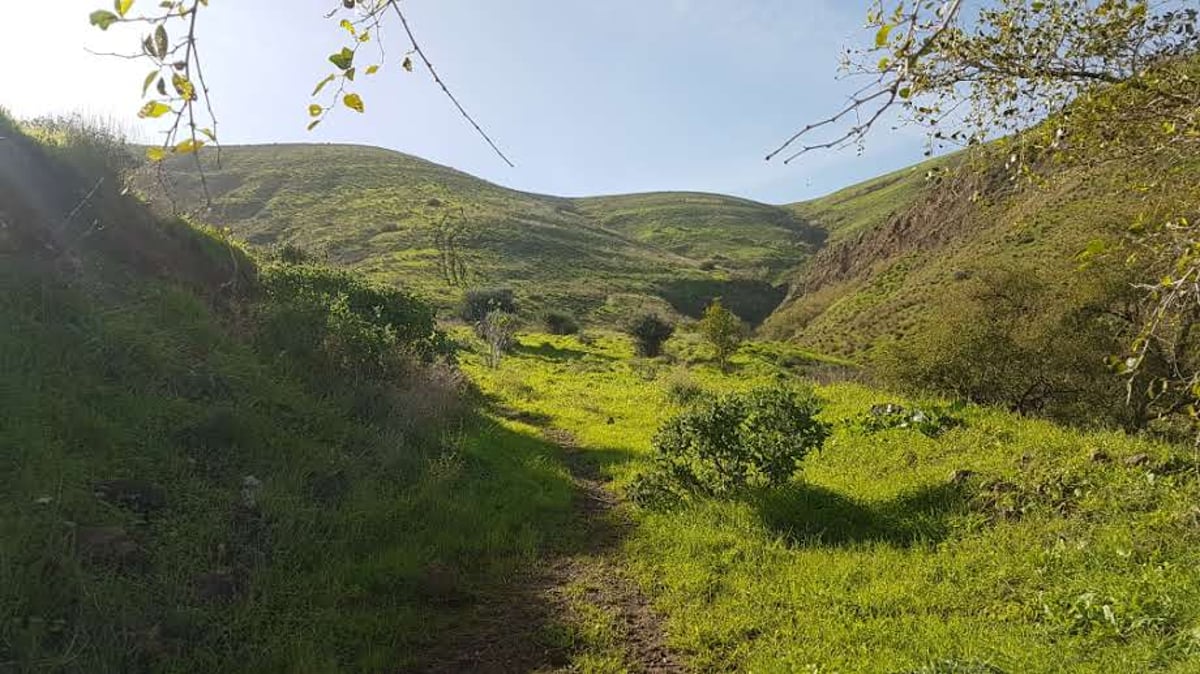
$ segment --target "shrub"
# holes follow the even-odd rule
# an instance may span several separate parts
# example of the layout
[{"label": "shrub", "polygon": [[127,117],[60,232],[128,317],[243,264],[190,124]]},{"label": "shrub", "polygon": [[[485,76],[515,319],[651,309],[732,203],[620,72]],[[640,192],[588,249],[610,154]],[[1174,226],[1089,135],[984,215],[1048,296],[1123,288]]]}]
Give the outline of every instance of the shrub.
[{"label": "shrub", "polygon": [[649,312],[636,317],[627,326],[626,331],[634,340],[636,350],[639,355],[646,357],[655,357],[661,354],[663,345],[674,333],[674,326],[657,315]]},{"label": "shrub", "polygon": [[1120,351],[1111,318],[1124,312],[1125,283],[1090,281],[1065,287],[1038,277],[1038,272],[1025,269],[989,270],[957,285],[942,301],[942,313],[955,319],[933,322],[883,349],[874,359],[875,371],[887,385],[920,394],[934,393],[980,404],[1002,406],[1018,414],[1046,416],[1062,422],[1090,425],[1118,420],[1132,430],[1144,424],[1147,416],[1135,406],[1125,405],[1125,393],[1097,355]]},{"label": "shrub", "polygon": [[665,423],[655,436],[653,467],[635,481],[630,494],[636,501],[653,507],[694,494],[713,496],[729,495],[749,486],[778,486],[790,480],[802,460],[808,453],[821,447],[829,433],[829,427],[815,418],[822,406],[810,390],[798,390],[785,387],[768,387],[717,397],[707,397]]},{"label": "shrub", "polygon": [[462,319],[471,323],[479,323],[491,312],[498,311],[510,314],[517,313],[518,307],[513,290],[506,288],[493,288],[472,290],[465,293],[460,313]]},{"label": "shrub", "polygon": [[705,390],[692,380],[686,369],[680,369],[675,371],[667,382],[667,396],[673,402],[680,405],[688,405],[699,399],[705,394]]},{"label": "shrub", "polygon": [[287,243],[273,248],[273,257],[279,261],[288,264],[298,265],[303,264],[311,264],[316,262],[318,258],[314,254],[302,247],[293,243]]},{"label": "shrub", "polygon": [[337,374],[386,381],[405,371],[406,363],[412,360],[430,362],[452,356],[452,344],[436,327],[434,310],[428,304],[400,290],[374,284],[352,273],[314,265],[273,264],[264,267],[261,278],[264,297],[259,309],[257,336],[260,345],[267,353],[288,355],[306,369],[306,374],[315,377]]},{"label": "shrub", "polygon": [[545,328],[550,334],[559,335],[569,335],[579,333],[579,326],[574,317],[565,312],[551,310],[546,312],[542,318]]},{"label": "shrub", "polygon": [[730,311],[722,305],[720,298],[716,298],[706,309],[702,318],[698,324],[700,333],[714,350],[716,359],[723,368],[727,366],[729,357],[736,352],[744,337],[745,329],[741,321]]}]

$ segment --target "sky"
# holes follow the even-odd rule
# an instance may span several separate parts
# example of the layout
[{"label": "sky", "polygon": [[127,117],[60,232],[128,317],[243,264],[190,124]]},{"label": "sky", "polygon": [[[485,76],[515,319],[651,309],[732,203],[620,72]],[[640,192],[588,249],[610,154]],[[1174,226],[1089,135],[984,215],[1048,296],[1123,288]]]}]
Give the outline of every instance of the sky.
[{"label": "sky", "polygon": [[[417,38],[450,88],[517,166],[510,169],[470,128],[420,66],[411,74],[398,67],[407,43],[395,24],[382,38],[389,55],[380,73],[358,88],[366,102],[365,115],[341,109],[311,133],[305,130],[313,86],[332,69],[326,57],[344,44],[345,33],[325,17],[334,0],[213,0],[199,20],[201,47],[223,143],[331,142],[375,145],[416,155],[513,188],[563,197],[665,190],[710,191],[781,204],[811,198],[924,159],[921,131],[887,124],[878,127],[861,156],[855,149],[809,155],[789,165],[763,161],[766,153],[804,124],[835,112],[855,84],[837,78],[838,53],[845,47],[870,41],[862,29],[869,0],[404,0]],[[161,125],[137,118],[146,64],[88,53],[136,51],[141,36],[135,27],[115,27],[104,33],[87,24],[89,11],[108,7],[109,0],[0,1],[0,105],[20,117],[77,112],[112,119],[142,141],[154,138]]]}]

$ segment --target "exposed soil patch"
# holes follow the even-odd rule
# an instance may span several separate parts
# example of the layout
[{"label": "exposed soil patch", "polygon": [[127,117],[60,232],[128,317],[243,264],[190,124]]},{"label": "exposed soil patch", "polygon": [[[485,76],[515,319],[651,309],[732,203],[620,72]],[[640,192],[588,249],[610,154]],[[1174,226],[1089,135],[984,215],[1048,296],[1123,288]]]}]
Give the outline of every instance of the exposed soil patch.
[{"label": "exposed soil patch", "polygon": [[570,433],[559,429],[546,429],[543,435],[563,449],[565,463],[577,487],[573,508],[580,544],[558,552],[508,585],[478,597],[459,630],[443,639],[420,672],[438,674],[469,671],[495,674],[565,671],[571,663],[572,649],[553,637],[555,626],[571,625],[577,618],[576,608],[581,600],[610,618],[621,644],[625,666],[632,672],[686,672],[678,657],[667,648],[660,620],[645,596],[621,568],[615,554],[630,522],[617,510],[618,500],[606,487],[600,471],[586,459]]}]

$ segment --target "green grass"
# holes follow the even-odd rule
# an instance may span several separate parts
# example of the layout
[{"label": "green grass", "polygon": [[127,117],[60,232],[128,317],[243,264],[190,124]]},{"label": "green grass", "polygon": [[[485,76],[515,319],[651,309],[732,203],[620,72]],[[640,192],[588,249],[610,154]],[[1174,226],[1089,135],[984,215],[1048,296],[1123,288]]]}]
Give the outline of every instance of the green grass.
[{"label": "green grass", "polygon": [[820,198],[792,204],[788,207],[799,217],[826,230],[832,243],[841,241],[880,226],[892,215],[901,212],[911,205],[928,186],[927,175],[930,170],[943,168],[955,162],[952,156],[932,159],[840,190]]},{"label": "green grass", "polygon": [[[168,285],[145,283],[66,288],[7,261],[0,279],[0,314],[7,329],[0,336],[0,489],[0,669],[20,671],[377,671],[411,664],[460,620],[461,601],[512,576],[550,544],[564,539],[571,485],[549,446],[530,433],[483,420],[421,436],[429,422],[377,424],[356,419],[351,398],[312,388],[239,340],[198,297]],[[96,482],[129,478],[155,485],[166,495],[166,507],[145,518],[94,496]],[[88,561],[78,542],[97,527],[117,527],[138,547],[133,559]],[[227,574],[245,587],[232,602],[203,597],[199,589],[206,574]],[[243,481],[249,475],[263,483],[257,509],[241,508]],[[322,480],[339,488],[324,497],[313,489]]]},{"label": "green grass", "polygon": [[576,199],[575,203],[581,212],[593,218],[605,228],[616,231],[669,253],[707,262],[710,267],[747,273],[773,281],[802,264],[825,239],[825,232],[790,214],[786,209],[728,196],[699,193],[668,192]]},{"label": "green grass", "polygon": [[[568,310],[596,323],[611,320],[604,308],[611,298],[621,296],[667,300],[670,312],[695,316],[712,297],[724,296],[733,310],[758,323],[783,299],[770,285],[809,256],[822,236],[783,209],[739,199],[709,195],[667,194],[575,200],[517,192],[417,158],[376,148],[332,145],[274,145],[223,148],[219,167],[214,153],[206,157],[206,172],[214,209],[211,218],[257,247],[293,243],[383,281],[403,283],[446,309],[455,305],[463,288],[445,282],[434,232],[440,222],[457,231],[458,258],[466,268],[465,287],[513,286],[530,316],[544,309]],[[201,205],[201,187],[192,161],[171,163],[171,196],[189,205]],[[158,182],[148,175],[141,185],[152,196],[164,197]]]},{"label": "green grass", "polygon": [[[1082,433],[988,409],[966,408],[963,426],[933,439],[906,429],[868,434],[845,421],[881,403],[911,401],[849,383],[818,388],[836,432],[822,451],[806,459],[802,474],[785,488],[748,493],[732,501],[701,501],[670,512],[632,511],[636,524],[624,546],[625,559],[666,617],[670,640],[697,671],[840,672],[969,671],[986,663],[1007,672],[1195,671],[1200,645],[1200,529],[1194,504],[1200,493],[1194,456],[1113,433]],[[521,348],[495,371],[485,368],[474,354],[465,363],[482,388],[504,404],[571,431],[621,487],[647,465],[653,432],[677,407],[668,394],[671,383],[682,376],[712,391],[743,388],[796,377],[776,360],[743,351],[729,376],[704,362],[703,351],[687,336],[671,341],[667,360],[635,360],[624,337],[599,333],[586,345],[571,337],[524,335]],[[976,474],[959,487],[948,481],[960,469]],[[1144,466],[1128,467],[1123,460],[1145,452],[1150,458]],[[814,364],[799,352],[800,371]],[[1092,460],[1098,451],[1110,460]]]},{"label": "green grass", "polygon": [[[462,628],[471,603],[517,576],[550,547],[571,549],[579,537],[569,529],[573,485],[552,447],[533,432],[484,418],[457,388],[455,371],[411,362],[401,375],[378,386],[360,348],[372,335],[350,332],[346,311],[284,303],[288,288],[257,283],[269,275],[231,243],[179,221],[156,221],[108,180],[75,221],[65,216],[94,183],[95,132],[82,128],[52,145],[31,141],[0,116],[0,190],[5,206],[5,227],[0,228],[0,509],[0,672],[321,672],[406,670],[420,665],[447,635]],[[320,335],[321,352],[346,356],[345,361],[308,359],[265,340],[266,321],[286,336]],[[345,289],[335,273],[315,279]]]}]

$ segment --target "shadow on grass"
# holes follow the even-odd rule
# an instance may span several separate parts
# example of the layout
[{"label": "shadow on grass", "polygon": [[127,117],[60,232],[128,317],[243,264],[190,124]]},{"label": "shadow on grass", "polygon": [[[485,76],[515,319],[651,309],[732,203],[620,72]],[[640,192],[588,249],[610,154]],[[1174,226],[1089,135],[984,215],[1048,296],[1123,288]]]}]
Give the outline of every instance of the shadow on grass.
[{"label": "shadow on grass", "polygon": [[518,344],[513,349],[515,353],[530,357],[553,362],[569,362],[587,359],[609,361],[617,360],[612,356],[565,347],[557,347],[547,342],[543,342],[538,345]]},{"label": "shadow on grass", "polygon": [[878,504],[865,504],[823,487],[809,484],[799,484],[789,487],[758,492],[749,497],[764,524],[792,546],[844,546],[862,543],[879,542],[901,547],[944,541],[949,531],[949,518],[965,509],[965,496],[960,488],[950,484],[927,487],[902,494],[894,499]]},{"label": "shadow on grass", "polygon": [[605,496],[590,481],[603,467],[631,460],[625,451],[578,448],[569,433],[552,429],[530,434],[491,423],[468,445],[464,475],[427,503],[425,526],[438,531],[435,547],[446,562],[425,570],[417,597],[421,612],[427,612],[425,637],[408,672],[517,672],[557,669],[568,665],[574,644],[560,625],[561,607],[554,603],[552,590],[562,582],[555,573],[553,560],[580,553],[597,554],[620,544],[627,531],[592,510]]}]

